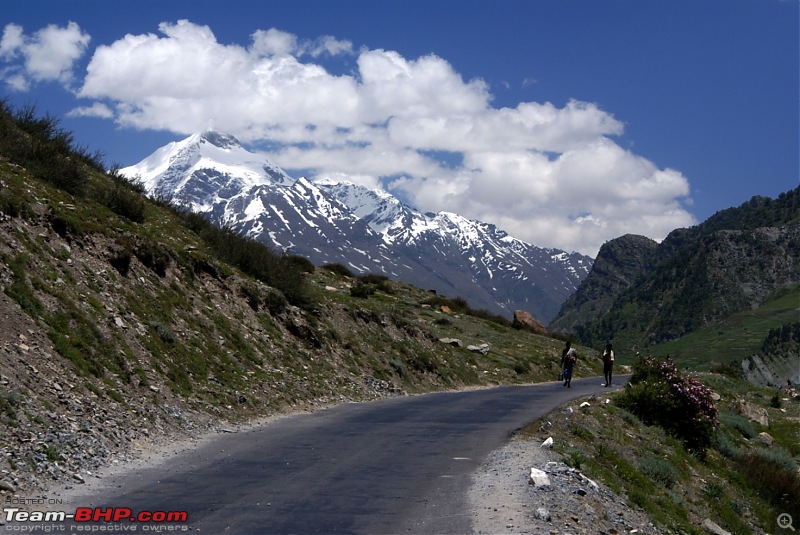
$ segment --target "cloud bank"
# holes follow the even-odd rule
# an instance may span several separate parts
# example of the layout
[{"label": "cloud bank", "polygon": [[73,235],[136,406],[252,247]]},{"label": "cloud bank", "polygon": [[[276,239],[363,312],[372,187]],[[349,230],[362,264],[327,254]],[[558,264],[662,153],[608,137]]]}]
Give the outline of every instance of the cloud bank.
[{"label": "cloud bank", "polygon": [[[689,182],[679,171],[660,168],[612,140],[623,133],[623,123],[594,104],[572,100],[561,108],[550,103],[522,102],[512,108],[493,108],[490,87],[480,79],[464,80],[445,59],[432,55],[409,59],[392,50],[370,49],[355,50],[351,43],[328,36],[308,42],[276,29],[254,32],[247,46],[219,43],[210,28],[183,20],[159,25],[159,34],[129,35],[94,50],[77,94],[92,104],[74,109],[72,115],[111,119],[123,126],[141,130],[167,130],[183,135],[205,130],[210,125],[261,147],[271,147],[266,156],[286,169],[304,170],[317,178],[341,178],[396,193],[422,211],[449,211],[498,225],[512,235],[533,244],[595,255],[603,242],[630,232],[660,239],[675,228],[696,223],[681,203],[688,200]],[[67,29],[49,27],[26,39],[20,27],[7,25],[0,46],[0,59],[23,53],[26,64],[13,73],[27,80],[70,80],[72,65],[90,40],[72,22]],[[36,51],[48,47],[56,35],[65,43],[62,54],[48,65]],[[349,64],[340,75],[332,67]]]}]

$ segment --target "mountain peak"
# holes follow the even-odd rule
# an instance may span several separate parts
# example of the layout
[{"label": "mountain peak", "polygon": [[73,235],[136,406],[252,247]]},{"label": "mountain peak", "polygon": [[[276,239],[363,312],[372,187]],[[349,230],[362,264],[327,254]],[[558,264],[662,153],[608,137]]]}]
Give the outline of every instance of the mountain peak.
[{"label": "mountain peak", "polygon": [[198,136],[201,142],[207,142],[221,149],[229,149],[238,147],[242,147],[238,139],[232,135],[213,130],[208,130]]},{"label": "mountain peak", "polygon": [[258,185],[271,184],[289,185],[295,181],[281,169],[261,155],[249,151],[242,146],[237,138],[229,134],[210,129],[202,133],[196,133],[182,140],[171,143],[159,149],[138,163],[120,170],[123,176],[140,179],[149,194],[165,194],[182,199],[198,209],[207,209],[216,197],[228,198],[241,190]]}]

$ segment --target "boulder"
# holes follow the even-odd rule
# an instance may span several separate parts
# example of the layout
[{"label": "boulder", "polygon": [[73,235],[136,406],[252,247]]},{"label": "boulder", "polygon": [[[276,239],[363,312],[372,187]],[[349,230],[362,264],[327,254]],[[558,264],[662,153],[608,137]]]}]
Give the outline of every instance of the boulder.
[{"label": "boulder", "polygon": [[768,413],[765,409],[744,401],[740,400],[734,404],[734,408],[737,413],[763,426],[768,427],[769,425]]},{"label": "boulder", "polygon": [[762,432],[758,434],[756,438],[759,442],[768,447],[772,445],[774,441],[773,437],[768,433],[764,432]]},{"label": "boulder", "polygon": [[538,334],[546,335],[547,331],[546,327],[529,313],[522,310],[516,310],[514,313],[514,317],[513,322],[515,326],[523,326],[528,328],[535,333]]},{"label": "boulder", "polygon": [[550,486],[550,480],[548,475],[543,471],[536,468],[530,468],[529,484],[539,487]]},{"label": "boulder", "polygon": [[486,354],[489,352],[490,348],[489,344],[483,343],[485,344],[477,345],[468,345],[466,349],[474,353]]},{"label": "boulder", "polygon": [[715,535],[731,535],[731,533],[727,531],[722,528],[716,523],[709,519],[705,519],[702,526],[708,533]]}]

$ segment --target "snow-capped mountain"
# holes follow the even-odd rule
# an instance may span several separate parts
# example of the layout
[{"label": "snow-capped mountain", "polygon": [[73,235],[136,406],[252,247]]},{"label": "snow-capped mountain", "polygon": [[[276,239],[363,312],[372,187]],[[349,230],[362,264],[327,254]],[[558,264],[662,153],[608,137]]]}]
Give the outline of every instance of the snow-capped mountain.
[{"label": "snow-capped mountain", "polygon": [[280,250],[308,257],[314,264],[341,263],[360,273],[378,273],[453,297],[462,296],[475,308],[483,308],[509,317],[517,309],[526,310],[545,323],[554,317],[564,300],[574,292],[591,267],[592,259],[580,254],[540,248],[515,239],[493,225],[467,219],[454,213],[423,214],[402,203],[389,193],[345,182],[311,181],[305,178],[294,179],[263,157],[248,151],[232,136],[209,130],[162,147],[139,163],[119,171],[126,177],[141,180],[149,194],[168,197],[210,217],[214,223],[228,225],[253,238]]}]

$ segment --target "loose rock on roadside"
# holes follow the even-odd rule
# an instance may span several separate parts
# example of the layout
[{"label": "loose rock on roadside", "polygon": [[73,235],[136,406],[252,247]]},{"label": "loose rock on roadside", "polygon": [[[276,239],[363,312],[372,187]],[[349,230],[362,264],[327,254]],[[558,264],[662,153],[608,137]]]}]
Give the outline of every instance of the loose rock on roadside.
[{"label": "loose rock on roadside", "polygon": [[[605,486],[590,479],[579,471],[566,465],[553,450],[540,447],[539,439],[523,439],[516,436],[506,445],[489,456],[476,473],[469,494],[473,517],[473,534],[588,534],[661,533],[643,512],[631,507],[622,499]],[[549,484],[531,484],[531,470],[546,476]]]}]

